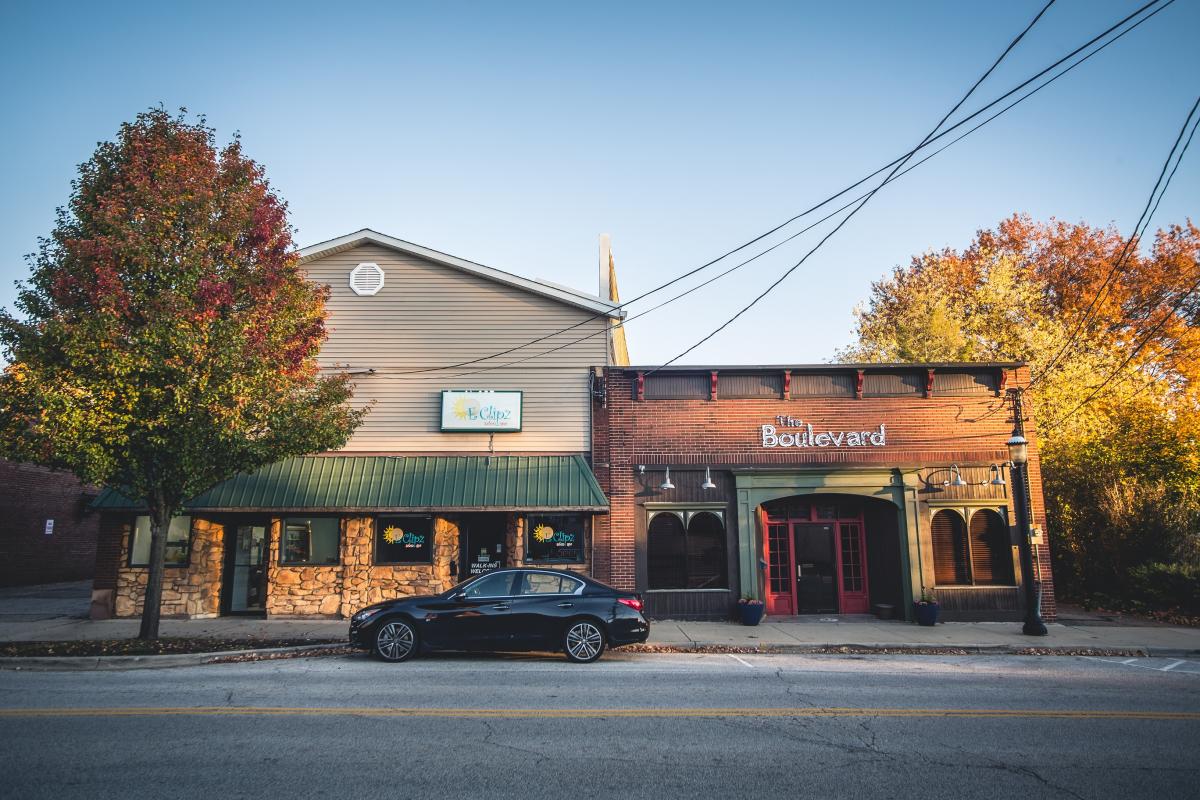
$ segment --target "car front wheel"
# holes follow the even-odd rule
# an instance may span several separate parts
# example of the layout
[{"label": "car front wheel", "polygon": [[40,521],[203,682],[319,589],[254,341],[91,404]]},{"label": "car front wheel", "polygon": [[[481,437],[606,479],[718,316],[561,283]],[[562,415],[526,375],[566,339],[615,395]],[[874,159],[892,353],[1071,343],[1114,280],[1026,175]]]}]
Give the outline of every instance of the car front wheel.
[{"label": "car front wheel", "polygon": [[402,662],[412,657],[417,651],[417,635],[415,629],[406,621],[398,619],[384,622],[376,632],[373,651],[378,658],[390,662]]},{"label": "car front wheel", "polygon": [[576,663],[591,663],[599,658],[605,647],[605,637],[603,632],[597,624],[588,620],[580,620],[569,624],[564,636],[564,650],[568,659]]}]

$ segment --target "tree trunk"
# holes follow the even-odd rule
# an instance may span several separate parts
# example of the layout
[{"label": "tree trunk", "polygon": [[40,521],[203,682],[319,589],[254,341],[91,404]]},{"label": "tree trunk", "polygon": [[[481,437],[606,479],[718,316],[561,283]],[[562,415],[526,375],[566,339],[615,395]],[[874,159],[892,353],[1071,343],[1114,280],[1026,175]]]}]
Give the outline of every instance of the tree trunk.
[{"label": "tree trunk", "polygon": [[143,609],[138,638],[144,640],[158,639],[164,567],[166,538],[170,522],[174,514],[174,509],[167,508],[165,503],[159,503],[150,507],[151,543],[149,562],[149,572],[143,602]]}]

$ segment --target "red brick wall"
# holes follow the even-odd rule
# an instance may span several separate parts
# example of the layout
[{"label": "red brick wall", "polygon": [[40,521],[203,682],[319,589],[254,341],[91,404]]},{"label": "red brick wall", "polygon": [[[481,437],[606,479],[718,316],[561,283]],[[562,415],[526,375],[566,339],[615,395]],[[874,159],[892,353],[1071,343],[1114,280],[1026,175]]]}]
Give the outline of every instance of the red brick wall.
[{"label": "red brick wall", "polygon": [[[86,512],[86,505],[96,493],[69,473],[54,471],[37,466],[0,461],[0,586],[23,585],[85,579],[92,577],[96,562],[96,546],[99,514]],[[45,526],[48,519],[54,519],[53,534],[45,536]]]},{"label": "red brick wall", "polygon": [[[623,588],[635,588],[638,481],[634,466],[713,468],[732,466],[874,466],[907,468],[984,465],[1008,460],[1006,442],[1012,431],[1011,409],[1004,396],[868,398],[720,399],[714,400],[635,400],[636,374],[620,369],[606,371],[606,407],[595,409],[594,470],[610,501],[610,514],[596,518],[595,577]],[[876,430],[881,423],[887,426],[886,447],[842,448],[762,448],[760,427],[781,415],[804,419],[818,430]],[[1026,436],[1030,442],[1030,475],[1034,524],[1046,528],[1035,423],[1027,419]],[[1050,619],[1055,613],[1048,545],[1036,548],[1043,582],[1043,612]],[[1029,376],[1026,367],[1009,371],[1007,387],[1026,386]]]}]

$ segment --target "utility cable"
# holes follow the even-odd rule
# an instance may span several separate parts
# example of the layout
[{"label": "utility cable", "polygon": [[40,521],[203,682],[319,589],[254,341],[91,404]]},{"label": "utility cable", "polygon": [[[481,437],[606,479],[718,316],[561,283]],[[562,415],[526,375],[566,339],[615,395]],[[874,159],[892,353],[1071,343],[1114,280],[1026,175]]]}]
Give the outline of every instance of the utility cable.
[{"label": "utility cable", "polygon": [[[452,364],[402,371],[394,374],[406,375],[441,371],[468,366],[493,359],[550,339],[598,319],[610,317],[613,312],[624,308],[683,280],[758,242],[819,209],[892,167],[907,161],[917,150],[912,150],[834,194],[756,237],[715,258],[629,300],[613,305],[611,310],[596,314],[564,328],[498,352]],[[925,147],[947,135],[1022,89],[1156,5],[1160,7],[1130,28],[1131,29],[1176,1],[1151,0],[1068,54],[1041,71],[925,142]]]},{"label": "utility cable", "polygon": [[662,367],[668,366],[683,357],[714,337],[752,308],[781,284],[837,233],[886,185],[917,151],[925,147],[946,121],[964,104],[980,85],[984,82],[1053,4],[1055,0],[1050,0],[1029,23],[1010,43],[986,71],[923,138],[920,143],[897,164],[883,181],[869,192],[847,215],[795,264],[787,270],[766,289],[722,324],[689,347],[663,364]]}]

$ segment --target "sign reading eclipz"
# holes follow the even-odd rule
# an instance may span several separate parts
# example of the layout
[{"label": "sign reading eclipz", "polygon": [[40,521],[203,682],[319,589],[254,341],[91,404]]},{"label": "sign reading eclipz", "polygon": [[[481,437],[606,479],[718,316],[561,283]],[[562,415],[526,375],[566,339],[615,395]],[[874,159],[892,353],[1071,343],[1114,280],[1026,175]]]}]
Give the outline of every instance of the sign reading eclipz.
[{"label": "sign reading eclipz", "polygon": [[441,431],[468,431],[519,432],[522,427],[522,391],[458,390],[444,390],[441,395]]},{"label": "sign reading eclipz", "polygon": [[881,423],[876,430],[850,431],[814,431],[813,425],[791,417],[780,416],[776,418],[777,425],[799,429],[795,431],[779,432],[776,425],[766,424],[761,425],[761,446],[765,448],[788,447],[808,448],[813,447],[821,448],[830,447],[838,448],[847,447],[882,447],[886,445],[886,426]]}]

